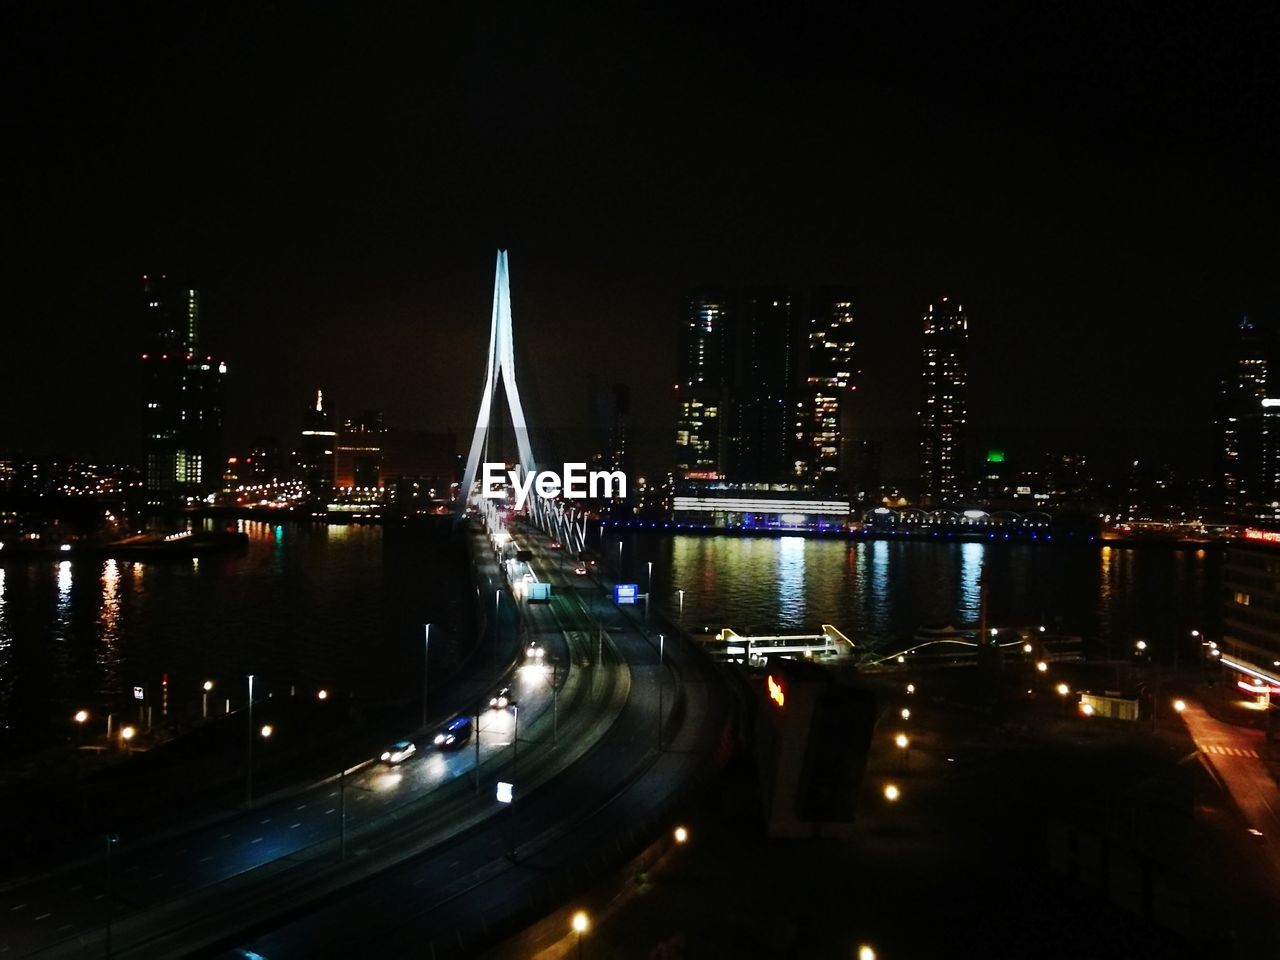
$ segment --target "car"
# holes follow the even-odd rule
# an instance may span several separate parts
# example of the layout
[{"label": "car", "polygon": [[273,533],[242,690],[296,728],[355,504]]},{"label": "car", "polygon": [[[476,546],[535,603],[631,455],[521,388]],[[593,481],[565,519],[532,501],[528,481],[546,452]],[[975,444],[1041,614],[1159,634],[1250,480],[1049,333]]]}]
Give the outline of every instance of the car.
[{"label": "car", "polygon": [[581,576],[586,575],[587,571],[585,566],[580,565],[574,569],[574,574]]},{"label": "car", "polygon": [[448,749],[460,747],[469,740],[472,730],[472,723],[470,718],[464,715],[459,715],[449,722],[434,739],[435,745],[442,749]]},{"label": "car", "polygon": [[543,659],[545,655],[545,649],[536,643],[532,643],[525,651],[527,658],[537,660]]},{"label": "car", "polygon": [[526,584],[535,582],[537,577],[531,572],[525,572],[522,577],[522,582]]},{"label": "car", "polygon": [[562,545],[560,541],[556,540],[552,540],[549,545],[550,549],[561,549]]},{"label": "car", "polygon": [[390,765],[398,765],[416,753],[416,745],[410,740],[401,740],[394,743],[381,753],[380,760]]},{"label": "car", "polygon": [[510,687],[504,687],[491,699],[489,704],[491,709],[505,709],[511,703],[510,694]]}]

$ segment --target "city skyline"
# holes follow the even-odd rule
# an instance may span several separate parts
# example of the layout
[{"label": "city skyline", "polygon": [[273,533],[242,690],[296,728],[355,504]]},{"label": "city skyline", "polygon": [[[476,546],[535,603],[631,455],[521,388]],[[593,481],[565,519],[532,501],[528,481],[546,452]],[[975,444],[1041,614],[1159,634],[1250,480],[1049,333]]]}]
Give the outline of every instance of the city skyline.
[{"label": "city skyline", "polygon": [[981,958],[1267,956],[1280,936],[1280,280],[1274,262],[1280,115],[1280,7],[1260,3],[901,6],[818,2],[798,5],[10,5],[1,12],[7,296],[0,365],[0,802],[0,954],[28,957],[617,957]]},{"label": "city skyline", "polygon": [[[433,431],[467,423],[469,399],[446,354],[482,357],[488,258],[501,245],[516,252],[513,294],[525,320],[532,368],[563,370],[564,390],[547,395],[543,422],[585,428],[586,368],[634,390],[633,448],[645,464],[666,453],[678,323],[687,289],[711,281],[733,286],[847,284],[860,290],[865,403],[876,411],[887,474],[905,474],[915,461],[915,319],[924,303],[948,291],[974,310],[973,447],[1088,451],[1100,462],[1163,458],[1194,474],[1211,473],[1216,372],[1203,359],[1244,312],[1266,323],[1280,299],[1266,256],[1266,201],[1273,190],[1257,162],[1276,138],[1274,118],[1260,108],[1272,79],[1218,69],[1225,58],[1255,62],[1264,30],[1163,17],[1157,30],[1113,12],[1101,15],[1113,45],[1099,50],[1091,26],[1063,21],[1050,30],[1017,10],[963,24],[950,16],[906,27],[892,13],[825,12],[797,28],[813,45],[784,44],[772,58],[768,19],[692,20],[676,33],[658,14],[632,23],[624,60],[663,68],[641,80],[606,71],[597,53],[618,29],[601,22],[519,19],[504,27],[464,15],[429,36],[459,39],[433,57],[369,24],[316,23],[312,46],[285,39],[268,53],[234,23],[216,18],[190,31],[181,57],[158,39],[190,25],[181,11],[139,29],[128,19],[99,24],[104,35],[66,35],[49,15],[28,10],[16,25],[27,41],[12,67],[51,80],[13,112],[14,172],[26,185],[13,219],[27,236],[10,268],[19,324],[0,363],[0,403],[25,413],[4,423],[0,447],[45,452],[56,444],[99,457],[130,441],[119,415],[134,404],[114,395],[133,283],[152,268],[192,275],[218,352],[232,363],[227,426],[233,444],[293,432],[292,412],[319,383],[351,405],[383,408],[394,421]],[[334,97],[323,55],[352,35],[381,53],[350,80],[350,99]],[[119,91],[158,75],[171,78],[144,120],[123,110]],[[722,157],[757,115],[781,118],[774,143]],[[252,91],[294,71],[317,82],[255,107]],[[78,415],[105,395],[118,416],[90,430]],[[1069,67],[1085,50],[1093,53],[1092,84],[1077,85]],[[92,136],[118,130],[116,154],[97,157]],[[337,123],[372,135],[332,144],[325,133]],[[65,72],[49,69],[54,39],[69,45]],[[558,37],[541,52],[519,42],[524,31]],[[96,93],[81,82],[95,64],[110,68]],[[1206,193],[1188,196],[1179,178],[1193,168]],[[293,156],[285,182],[263,157]],[[897,38],[928,55],[896,59]],[[1197,96],[1153,96],[1168,82]],[[458,146],[446,161],[435,147],[442,138]],[[821,57],[842,41],[855,56]],[[361,120],[363,103],[379,103],[376,119]],[[1023,32],[1037,41],[1024,49],[1008,42]],[[997,50],[1009,63],[976,67]],[[948,41],[956,32],[970,40],[964,53]],[[67,229],[81,213],[91,228]]]}]

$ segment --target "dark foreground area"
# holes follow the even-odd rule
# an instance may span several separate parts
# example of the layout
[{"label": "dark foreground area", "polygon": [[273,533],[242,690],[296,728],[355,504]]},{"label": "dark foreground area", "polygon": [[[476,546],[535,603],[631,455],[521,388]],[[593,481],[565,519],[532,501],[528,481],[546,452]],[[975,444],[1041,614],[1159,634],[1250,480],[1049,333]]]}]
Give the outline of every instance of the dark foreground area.
[{"label": "dark foreground area", "polygon": [[[592,958],[855,957],[865,944],[879,957],[1233,957],[1274,955],[1280,927],[1280,875],[1266,849],[1250,832],[1175,717],[1154,726],[1081,718],[1052,690],[1011,683],[1002,718],[993,719],[970,703],[968,670],[856,679],[879,694],[880,717],[850,839],[770,840],[765,837],[754,767],[744,760],[735,764],[688,817],[689,841],[631,865],[617,885],[581,902],[592,918],[581,955]],[[498,956],[575,956],[568,914],[553,919],[567,934],[552,947],[522,953],[514,940]],[[1088,672],[1080,665],[1056,669],[1057,682],[1070,671]],[[900,731],[911,738],[906,752],[893,742]],[[885,800],[887,784],[900,788],[897,801]],[[900,709],[909,703],[910,721],[901,720]]]}]

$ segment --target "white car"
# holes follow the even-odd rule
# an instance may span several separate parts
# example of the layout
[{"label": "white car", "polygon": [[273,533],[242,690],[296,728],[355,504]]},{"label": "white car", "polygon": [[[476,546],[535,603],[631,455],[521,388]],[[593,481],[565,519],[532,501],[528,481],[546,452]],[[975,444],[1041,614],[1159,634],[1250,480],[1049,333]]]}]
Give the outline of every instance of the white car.
[{"label": "white car", "polygon": [[392,765],[397,765],[416,753],[416,746],[412,741],[402,740],[396,742],[381,754],[380,761]]}]

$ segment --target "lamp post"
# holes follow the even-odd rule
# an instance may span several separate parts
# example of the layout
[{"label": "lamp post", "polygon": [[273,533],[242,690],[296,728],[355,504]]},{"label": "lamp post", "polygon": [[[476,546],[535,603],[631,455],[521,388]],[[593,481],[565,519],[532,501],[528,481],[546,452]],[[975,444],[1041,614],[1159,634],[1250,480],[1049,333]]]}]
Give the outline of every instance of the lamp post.
[{"label": "lamp post", "polygon": [[424,642],[423,677],[422,700],[422,726],[425,731],[428,720],[428,664],[430,623],[425,624]]},{"label": "lamp post", "polygon": [[680,588],[677,592],[678,596],[679,611],[678,618],[682,624],[683,619],[683,604],[684,590]]},{"label": "lamp post", "polygon": [[658,749],[661,753],[663,747],[663,686],[664,644],[665,638],[663,634],[659,634],[659,658],[657,679],[658,683]]},{"label": "lamp post", "polygon": [[106,842],[106,854],[105,863],[106,871],[105,896],[107,909],[105,935],[105,953],[108,960],[112,953],[112,930],[113,912],[112,871],[111,866],[113,845],[120,840],[117,834],[107,834],[105,838]]},{"label": "lamp post", "polygon": [[551,677],[551,681],[553,701],[553,743],[558,743],[558,689],[557,684],[559,659],[552,659],[551,664],[552,672]]},{"label": "lamp post", "polygon": [[895,744],[901,752],[902,764],[902,768],[905,772],[909,763],[909,751],[910,741],[905,733],[899,733],[895,738]]},{"label": "lamp post", "polygon": [[650,609],[652,589],[652,572],[653,564],[651,560],[647,564],[647,579],[645,597],[645,618],[647,624],[650,620]]},{"label": "lamp post", "polygon": [[252,778],[254,730],[253,723],[253,685],[254,675],[250,674],[248,678],[248,715],[247,738],[246,783],[246,806],[252,808]]},{"label": "lamp post", "polygon": [[78,731],[78,745],[83,745],[83,734],[84,726],[89,718],[88,710],[81,709],[76,712],[73,718],[77,725]]},{"label": "lamp post", "polygon": [[572,917],[572,929],[576,935],[577,939],[577,953],[579,960],[582,960],[583,954],[583,934],[587,931],[589,924],[587,914],[583,911],[579,911]]},{"label": "lamp post", "polygon": [[512,704],[513,716],[513,769],[512,782],[515,783],[518,777],[518,704]]},{"label": "lamp post", "polygon": [[202,686],[202,719],[207,719],[208,715],[208,696],[214,685],[212,680],[205,680]]}]

